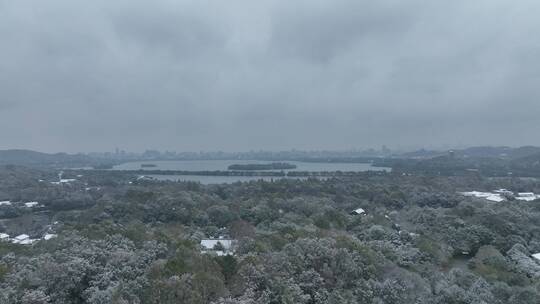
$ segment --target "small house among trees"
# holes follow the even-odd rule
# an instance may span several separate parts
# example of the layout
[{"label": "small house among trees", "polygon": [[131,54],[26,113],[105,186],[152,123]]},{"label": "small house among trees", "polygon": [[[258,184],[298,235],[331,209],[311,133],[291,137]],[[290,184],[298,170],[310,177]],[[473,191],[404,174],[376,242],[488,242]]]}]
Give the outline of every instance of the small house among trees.
[{"label": "small house among trees", "polygon": [[364,209],[363,208],[359,208],[354,210],[349,214],[354,215],[362,215],[366,213]]},{"label": "small house among trees", "polygon": [[200,241],[201,249],[201,253],[206,254],[214,254],[218,256],[234,255],[236,243],[236,240],[230,239],[204,239]]}]

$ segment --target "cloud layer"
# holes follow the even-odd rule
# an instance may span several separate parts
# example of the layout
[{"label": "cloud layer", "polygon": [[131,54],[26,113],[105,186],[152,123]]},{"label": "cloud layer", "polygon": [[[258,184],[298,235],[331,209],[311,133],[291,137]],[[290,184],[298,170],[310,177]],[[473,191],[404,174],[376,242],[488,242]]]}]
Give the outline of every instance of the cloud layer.
[{"label": "cloud layer", "polygon": [[118,147],[129,150],[152,148],[176,150],[323,149],[358,148],[385,145],[404,148],[498,144],[514,145],[540,144],[540,27],[540,2],[531,0],[513,2],[500,0],[458,1],[392,0],[204,1],[141,0],[95,1],[52,0],[48,1],[0,1],[0,148],[28,148],[46,151],[76,151],[109,150]]}]

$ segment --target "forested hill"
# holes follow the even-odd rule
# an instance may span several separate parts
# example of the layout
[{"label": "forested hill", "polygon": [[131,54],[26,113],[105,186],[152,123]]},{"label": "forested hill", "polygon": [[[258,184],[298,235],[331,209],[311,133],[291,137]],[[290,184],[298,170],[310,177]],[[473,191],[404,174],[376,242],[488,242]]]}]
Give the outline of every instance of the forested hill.
[{"label": "forested hill", "polygon": [[[496,202],[484,198],[462,195],[462,191],[490,191],[503,188],[512,193],[527,192],[540,193],[540,180],[534,179],[499,178],[495,179],[472,175],[456,177],[391,174],[303,180],[289,179],[213,185],[184,182],[146,180],[125,171],[87,170],[73,182],[60,184],[47,182],[57,174],[57,170],[41,170],[12,166],[0,167],[0,232],[5,240],[0,240],[0,304],[53,303],[93,304],[104,303],[177,304],[274,304],[283,303],[316,304],[356,303],[377,304],[537,304],[540,297],[540,261],[535,257],[540,251],[540,200],[519,200],[507,192],[504,201]],[[223,256],[224,244],[210,248],[204,245],[217,239],[230,241],[231,250]]]},{"label": "forested hill", "polygon": [[517,159],[540,153],[540,148],[533,146],[524,146],[516,148],[506,147],[488,147],[473,147],[461,150],[455,150],[456,157],[457,156],[468,158],[496,158],[513,159]]},{"label": "forested hill", "polygon": [[74,155],[63,153],[50,154],[28,150],[13,149],[11,150],[0,150],[0,165],[13,165],[36,166],[48,166],[52,165],[67,166],[77,166],[93,162],[91,158],[87,156],[78,154]]},{"label": "forested hill", "polygon": [[513,161],[513,165],[517,168],[524,169],[540,171],[540,152],[535,154],[519,158]]},{"label": "forested hill", "polygon": [[[487,158],[510,159],[517,159],[537,154],[540,154],[540,147],[530,146],[524,146],[515,148],[506,146],[477,146],[463,149],[456,149],[452,150],[455,156],[459,158]],[[396,158],[413,159],[429,159],[448,155],[448,150],[445,151],[441,150],[428,150],[422,149],[416,151],[403,153],[395,155]]]}]

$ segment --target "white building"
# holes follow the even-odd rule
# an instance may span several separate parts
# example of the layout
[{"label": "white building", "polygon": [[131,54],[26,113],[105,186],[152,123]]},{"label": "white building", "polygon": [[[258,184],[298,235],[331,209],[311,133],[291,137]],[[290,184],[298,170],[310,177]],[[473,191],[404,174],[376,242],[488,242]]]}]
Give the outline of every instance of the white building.
[{"label": "white building", "polygon": [[496,202],[501,202],[505,200],[505,199],[501,194],[497,193],[483,192],[476,191],[473,191],[469,192],[461,192],[462,195],[472,197],[483,198],[489,201]]},{"label": "white building", "polygon": [[366,213],[364,209],[363,208],[359,208],[354,210],[350,213],[353,215],[361,215]]},{"label": "white building", "polygon": [[32,239],[24,239],[26,240],[19,241],[18,244],[23,245],[30,245],[36,241],[38,240]]},{"label": "white building", "polygon": [[67,184],[77,181],[76,179],[60,179],[60,180],[55,182],[51,182],[51,184],[59,185],[62,184]]},{"label": "white building", "polygon": [[219,256],[234,255],[235,250],[236,240],[230,239],[204,239],[200,241],[201,249],[201,253],[206,254],[206,253],[211,254],[215,254]]},{"label": "white building", "polygon": [[58,236],[55,234],[45,234],[43,238],[45,240],[49,240],[53,238],[55,238]]},{"label": "white building", "polygon": [[29,239],[29,235],[25,234],[22,234],[17,236],[13,239],[16,240],[21,241],[27,239]]},{"label": "white building", "polygon": [[12,239],[12,243],[16,244],[20,244],[27,243],[29,239],[29,235],[25,234],[21,234]]},{"label": "white building", "polygon": [[36,206],[40,203],[33,201],[35,202],[29,202],[25,203],[25,206],[29,208],[31,208]]},{"label": "white building", "polygon": [[537,199],[540,199],[540,195],[535,194],[531,192],[524,192],[522,193],[518,193],[518,195],[516,198],[517,200],[526,201],[533,201]]},{"label": "white building", "polygon": [[511,191],[503,188],[504,189],[499,189],[492,192],[504,195],[506,194],[507,195],[511,195],[515,194]]}]

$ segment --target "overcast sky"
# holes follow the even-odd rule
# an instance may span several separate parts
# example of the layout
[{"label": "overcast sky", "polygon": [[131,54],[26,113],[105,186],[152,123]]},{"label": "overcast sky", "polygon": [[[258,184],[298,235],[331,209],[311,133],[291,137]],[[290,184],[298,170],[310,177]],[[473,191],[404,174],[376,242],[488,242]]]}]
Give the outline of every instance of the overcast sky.
[{"label": "overcast sky", "polygon": [[0,0],[0,149],[24,148],[53,152],[103,151],[117,148],[138,151],[148,148],[183,151],[215,150],[240,151],[255,149],[340,149],[378,147],[384,144],[392,148],[440,147],[483,145],[540,145],[540,0],[454,0],[450,1],[416,0],[259,0],[231,1],[47,0]]}]

